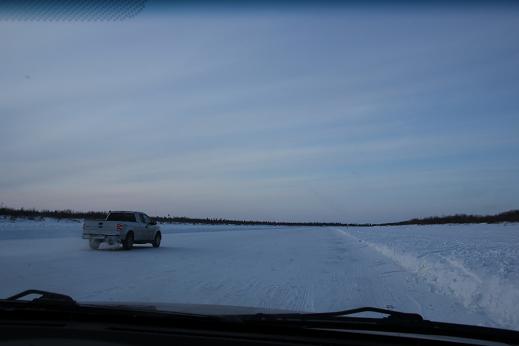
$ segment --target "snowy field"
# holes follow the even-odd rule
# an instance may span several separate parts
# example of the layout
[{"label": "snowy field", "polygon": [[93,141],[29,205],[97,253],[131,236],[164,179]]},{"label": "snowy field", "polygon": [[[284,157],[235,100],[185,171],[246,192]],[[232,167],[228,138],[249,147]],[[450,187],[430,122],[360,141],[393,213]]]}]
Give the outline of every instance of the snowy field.
[{"label": "snowy field", "polygon": [[220,304],[277,308],[301,311],[324,311],[357,307],[366,305],[420,313],[427,319],[519,329],[519,224],[497,225],[463,225],[350,228],[163,225],[163,245],[158,250],[144,244],[129,252],[104,246],[100,251],[89,250],[86,240],[80,239],[82,222],[48,220],[42,221],[16,220],[0,219],[0,297],[5,297],[25,289],[36,288],[66,293],[81,301],[124,301]]}]

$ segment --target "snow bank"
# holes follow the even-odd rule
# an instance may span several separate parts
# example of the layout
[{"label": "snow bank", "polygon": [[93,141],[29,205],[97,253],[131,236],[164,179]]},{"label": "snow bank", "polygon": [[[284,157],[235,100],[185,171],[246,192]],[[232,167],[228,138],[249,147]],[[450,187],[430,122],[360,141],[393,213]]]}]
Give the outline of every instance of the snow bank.
[{"label": "snow bank", "polygon": [[470,310],[483,313],[494,320],[496,324],[510,328],[519,328],[519,259],[519,225],[510,224],[506,225],[472,225],[414,226],[375,228],[367,230],[355,229],[340,232],[349,237],[354,237],[374,250],[393,260],[406,270],[415,274],[430,285],[432,290],[455,298]]}]

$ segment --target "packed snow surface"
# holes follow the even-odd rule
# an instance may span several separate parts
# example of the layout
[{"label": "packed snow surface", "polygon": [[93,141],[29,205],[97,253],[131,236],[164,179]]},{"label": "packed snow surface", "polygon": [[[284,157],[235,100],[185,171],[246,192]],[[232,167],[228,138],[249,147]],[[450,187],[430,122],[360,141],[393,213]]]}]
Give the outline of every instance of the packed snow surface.
[{"label": "packed snow surface", "polygon": [[35,288],[66,293],[81,301],[119,301],[217,304],[274,308],[301,311],[326,311],[365,306],[372,306],[421,313],[426,319],[519,329],[519,224],[415,226],[363,228],[241,226],[163,225],[163,245],[157,249],[145,244],[128,251],[103,245],[99,251],[90,250],[86,240],[81,239],[81,221],[33,220],[13,220],[0,218],[0,297],[5,297],[26,289]]}]

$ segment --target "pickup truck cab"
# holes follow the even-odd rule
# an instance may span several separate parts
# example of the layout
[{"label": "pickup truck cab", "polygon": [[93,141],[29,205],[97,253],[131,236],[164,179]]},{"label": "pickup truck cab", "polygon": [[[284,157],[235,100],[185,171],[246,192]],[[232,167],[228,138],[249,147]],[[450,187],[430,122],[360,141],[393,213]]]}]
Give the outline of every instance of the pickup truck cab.
[{"label": "pickup truck cab", "polygon": [[97,250],[102,242],[106,242],[110,244],[121,244],[125,250],[131,249],[134,244],[144,244],[148,243],[153,245],[153,247],[158,248],[161,242],[161,234],[159,226],[145,213],[133,211],[114,211],[109,213],[105,220],[85,220],[83,226],[83,239],[88,239],[90,248]]}]

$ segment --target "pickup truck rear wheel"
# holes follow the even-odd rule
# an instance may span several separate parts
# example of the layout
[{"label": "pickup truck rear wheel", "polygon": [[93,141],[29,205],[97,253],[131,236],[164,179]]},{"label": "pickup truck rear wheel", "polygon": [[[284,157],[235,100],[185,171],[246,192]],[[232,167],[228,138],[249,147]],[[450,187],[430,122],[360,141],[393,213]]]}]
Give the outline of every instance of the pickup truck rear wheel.
[{"label": "pickup truck rear wheel", "polygon": [[126,236],[126,237],[122,243],[123,247],[123,249],[128,250],[130,250],[133,246],[134,240],[134,236],[133,232],[130,231]]},{"label": "pickup truck rear wheel", "polygon": [[157,232],[152,243],[152,244],[154,248],[158,248],[160,246],[161,240],[161,233],[159,232]]},{"label": "pickup truck rear wheel", "polygon": [[101,240],[95,239],[90,239],[89,241],[89,245],[91,249],[96,250],[98,249],[101,243]]}]

